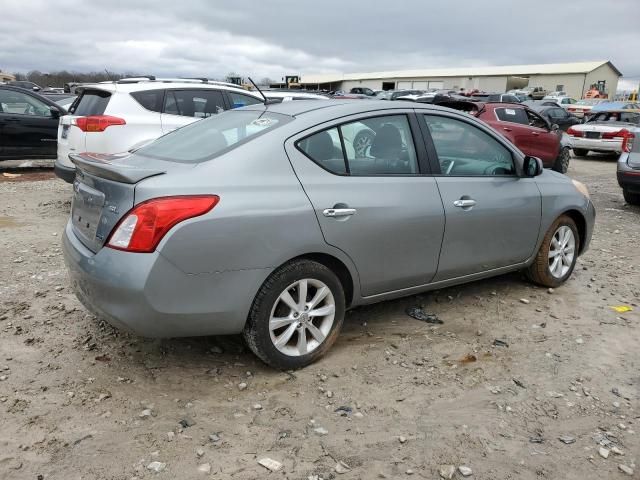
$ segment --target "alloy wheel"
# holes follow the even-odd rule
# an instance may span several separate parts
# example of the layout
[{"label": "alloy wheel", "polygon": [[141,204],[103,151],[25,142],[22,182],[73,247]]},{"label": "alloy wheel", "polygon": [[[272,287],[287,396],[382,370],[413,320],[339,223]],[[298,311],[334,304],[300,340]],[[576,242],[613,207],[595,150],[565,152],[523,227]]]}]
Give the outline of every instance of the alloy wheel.
[{"label": "alloy wheel", "polygon": [[301,356],[310,353],[319,347],[327,337],[333,326],[336,308],[335,299],[329,287],[321,281],[316,279],[306,278],[297,281],[290,285],[279,295],[272,308],[269,320],[269,329],[271,341],[278,351],[289,356]]},{"label": "alloy wheel", "polygon": [[575,253],[575,237],[573,231],[570,227],[563,225],[558,228],[551,239],[548,256],[549,270],[552,276],[559,279],[564,277],[570,270],[573,264]]}]

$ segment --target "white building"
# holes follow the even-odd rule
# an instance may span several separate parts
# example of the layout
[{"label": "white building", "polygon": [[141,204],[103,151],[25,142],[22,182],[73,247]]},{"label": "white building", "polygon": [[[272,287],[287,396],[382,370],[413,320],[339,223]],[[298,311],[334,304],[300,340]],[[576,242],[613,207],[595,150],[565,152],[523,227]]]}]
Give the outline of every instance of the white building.
[{"label": "white building", "polygon": [[619,78],[623,74],[609,61],[594,61],[573,63],[456,68],[411,70],[342,74],[303,75],[300,80],[301,84],[310,89],[342,90],[347,91],[354,87],[368,87],[375,90],[444,88],[458,90],[462,88],[466,90],[476,89],[488,92],[504,92],[511,89],[529,86],[540,86],[549,91],[563,90],[575,98],[581,98],[594,84],[611,97],[615,95]]}]

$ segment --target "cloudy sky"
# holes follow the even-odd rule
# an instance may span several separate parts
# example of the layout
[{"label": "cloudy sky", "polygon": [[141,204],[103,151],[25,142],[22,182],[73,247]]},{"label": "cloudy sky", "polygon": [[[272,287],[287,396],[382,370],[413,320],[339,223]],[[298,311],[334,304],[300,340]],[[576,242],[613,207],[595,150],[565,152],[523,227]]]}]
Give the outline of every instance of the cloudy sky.
[{"label": "cloudy sky", "polygon": [[416,0],[375,1],[233,0],[119,0],[97,1],[69,0],[0,0],[0,69],[5,71],[54,70],[134,72],[168,76],[195,76],[222,77],[232,71],[258,78],[268,77],[278,79],[287,74],[377,71],[381,70],[565,62],[610,59],[628,78],[620,85],[627,89],[640,83],[640,36],[638,0],[617,0],[610,5],[600,0],[485,0],[432,1]]}]

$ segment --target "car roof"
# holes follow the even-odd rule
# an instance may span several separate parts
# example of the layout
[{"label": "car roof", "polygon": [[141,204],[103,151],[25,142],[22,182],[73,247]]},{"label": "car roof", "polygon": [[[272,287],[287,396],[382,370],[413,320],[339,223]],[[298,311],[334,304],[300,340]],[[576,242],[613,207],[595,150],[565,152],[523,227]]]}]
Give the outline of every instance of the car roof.
[{"label": "car roof", "polygon": [[190,81],[187,78],[182,81],[173,79],[159,79],[157,80],[145,80],[126,82],[128,81],[104,82],[86,84],[76,87],[78,89],[92,89],[103,90],[111,92],[119,92],[130,93],[139,91],[143,91],[165,89],[211,89],[232,91],[243,94],[255,97],[262,98],[259,93],[247,90],[239,86],[234,86],[221,82],[212,82]]},{"label": "car roof", "polygon": [[[359,101],[350,100],[330,99],[330,100],[319,102],[315,100],[303,100],[292,102],[285,102],[265,105],[257,104],[244,107],[241,110],[267,110],[271,112],[278,113],[295,117],[303,116],[310,113],[320,113],[327,116],[327,120],[343,116],[374,111],[395,110],[401,109],[406,110],[425,110],[451,112],[451,109],[431,104],[417,103],[401,101],[357,100]],[[505,105],[512,105],[519,106],[519,104],[502,104]]]}]

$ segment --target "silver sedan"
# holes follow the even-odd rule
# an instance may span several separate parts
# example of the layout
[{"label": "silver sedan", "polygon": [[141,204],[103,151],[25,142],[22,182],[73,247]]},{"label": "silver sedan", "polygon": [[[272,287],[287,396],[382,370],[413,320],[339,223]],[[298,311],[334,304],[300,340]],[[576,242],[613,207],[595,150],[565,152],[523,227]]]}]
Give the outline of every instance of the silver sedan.
[{"label": "silver sedan", "polygon": [[[336,340],[348,308],[521,270],[536,284],[556,288],[569,279],[578,258],[589,246],[595,214],[586,186],[543,167],[539,159],[525,156],[513,145],[481,121],[461,112],[434,106],[400,102],[335,100],[288,102],[265,106],[260,104],[225,112],[175,131],[132,153],[117,155],[71,155],[77,169],[71,215],[64,234],[64,252],[75,292],[88,309],[115,325],[146,336],[163,337],[242,333],[249,347],[267,364],[284,369],[303,367],[322,356]],[[352,145],[361,129],[372,140],[362,148]]]}]

